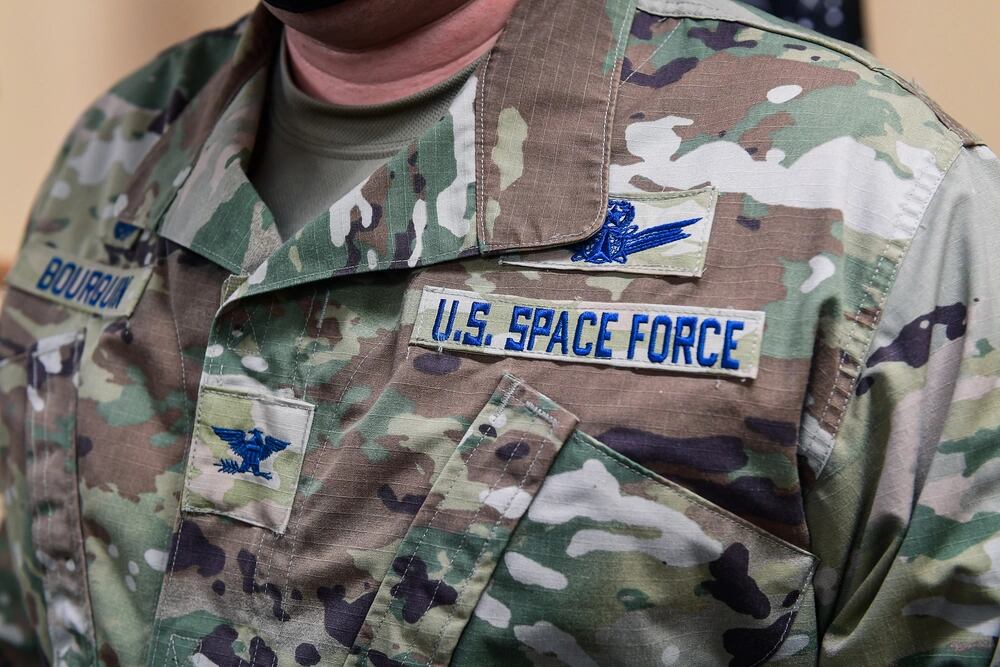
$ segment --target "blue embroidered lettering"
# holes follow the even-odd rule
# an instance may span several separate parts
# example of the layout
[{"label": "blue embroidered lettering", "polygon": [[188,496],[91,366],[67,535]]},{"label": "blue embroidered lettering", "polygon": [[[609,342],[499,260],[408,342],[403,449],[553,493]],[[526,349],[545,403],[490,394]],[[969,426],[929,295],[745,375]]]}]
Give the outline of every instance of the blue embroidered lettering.
[{"label": "blue embroidered lettering", "polygon": [[212,429],[219,438],[227,443],[232,451],[242,459],[241,463],[231,459],[222,458],[216,464],[220,472],[233,475],[247,472],[251,472],[253,476],[271,480],[273,473],[260,471],[260,463],[276,452],[284,450],[291,443],[265,434],[259,429],[254,428],[248,432],[236,429],[222,428],[213,426]]},{"label": "blue embroidered lettering", "polygon": [[582,311],[578,317],[573,342],[573,351],[575,355],[584,357],[589,356],[594,344],[588,342],[583,346],[580,345],[585,320],[592,325],[596,326],[598,320],[596,314],[592,311]]},{"label": "blue embroidered lettering", "polygon": [[[653,304],[584,303],[572,301],[546,301],[517,296],[489,295],[438,288],[424,288],[410,343],[503,356],[517,356],[699,373],[756,377],[765,315],[760,312]],[[116,301],[127,288],[126,278],[116,280],[102,298]]]},{"label": "blue embroidered lettering", "polygon": [[112,280],[107,289],[103,292],[102,296],[97,305],[101,310],[106,309],[116,294],[120,283],[120,279],[116,277],[112,276]]},{"label": "blue embroidered lettering", "polygon": [[526,336],[528,329],[528,325],[519,323],[518,320],[522,318],[530,318],[532,312],[532,308],[518,305],[514,305],[512,313],[509,328],[509,332],[521,334],[515,342],[514,338],[508,337],[505,343],[505,349],[516,351],[524,351],[524,345]]},{"label": "blue embroidered lettering", "polygon": [[595,351],[595,357],[600,358],[612,358],[612,351],[605,346],[605,343],[610,340],[612,334],[607,329],[608,324],[618,320],[618,314],[614,312],[602,312],[598,334]]},{"label": "blue embroidered lettering", "polygon": [[71,300],[75,298],[84,284],[89,273],[89,269],[85,271],[82,267],[78,267],[77,269],[71,277],[65,289],[64,295],[66,299]]},{"label": "blue embroidered lettering", "polygon": [[61,259],[57,257],[52,257],[42,274],[36,286],[42,290],[48,290],[52,283],[56,275],[63,263]]},{"label": "blue embroidered lettering", "polygon": [[440,341],[444,341],[448,339],[452,332],[455,319],[459,304],[457,300],[452,300],[446,331],[442,332],[440,330],[441,321],[447,299],[442,298],[439,303],[432,333],[434,340]]},{"label": "blue embroidered lettering", "polygon": [[488,315],[491,309],[491,305],[487,302],[477,301],[472,304],[466,326],[479,332],[475,335],[465,332],[462,342],[466,345],[478,346],[489,345],[492,340],[492,336],[487,335],[484,340],[484,335],[487,325],[487,320],[477,318],[480,314],[484,316]]},{"label": "blue embroidered lettering", "polygon": [[537,308],[535,310],[529,335],[527,348],[530,352],[534,350],[535,341],[538,336],[548,336],[551,332],[552,324],[555,314],[554,310],[550,308]]},{"label": "blue embroidered lettering", "polygon": [[[651,328],[648,347],[648,355],[649,360],[655,363],[661,363],[667,358],[668,354],[672,324],[671,318],[666,315],[659,315],[654,318]],[[656,350],[657,332],[658,327],[663,327],[663,343],[660,349]]]},{"label": "blue embroidered lettering", "polygon": [[87,302],[88,305],[95,306],[101,298],[109,286],[112,278],[109,274],[101,274],[100,281],[96,284],[92,294]]},{"label": "blue embroidered lettering", "polygon": [[122,280],[120,277],[113,277],[110,285],[104,292],[101,299],[97,305],[102,309],[106,309],[113,300],[117,293]]},{"label": "blue embroidered lettering", "polygon": [[115,298],[111,306],[113,308],[117,308],[127,292],[129,284],[130,284],[132,280],[131,276],[122,278]]},{"label": "blue embroidered lettering", "polygon": [[66,262],[59,271],[50,289],[53,295],[60,295],[66,286],[70,277],[72,272],[77,268],[75,263],[71,262]]},{"label": "blue embroidered lettering", "polygon": [[682,350],[684,355],[684,362],[687,366],[692,364],[691,349],[695,342],[695,334],[697,323],[697,318],[685,316],[677,318],[671,362],[675,364],[678,363],[678,355]]},{"label": "blue embroidered lettering", "polygon": [[78,302],[86,302],[102,275],[100,271],[91,271],[87,278],[83,289],[78,296],[76,300]]},{"label": "blue embroidered lettering", "polygon": [[[28,243],[22,250],[18,260],[7,277],[8,284],[68,307],[104,316],[130,315],[136,305],[153,270],[152,266],[129,266],[125,265],[107,266],[100,261],[77,257],[67,251],[55,248],[45,243]],[[121,258],[111,252],[111,261],[118,262]]]},{"label": "blue embroidered lettering", "polygon": [[738,342],[733,339],[733,334],[737,331],[744,330],[744,322],[736,320],[727,320],[725,330],[722,352],[721,366],[726,369],[733,370],[738,370],[740,367],[740,361],[731,357],[731,353],[737,349]]},{"label": "blue embroidered lettering", "polygon": [[551,354],[557,342],[560,346],[562,355],[568,354],[568,319],[569,315],[566,310],[560,310],[559,317],[548,344],[545,352]]},{"label": "blue embroidered lettering", "polygon": [[633,316],[629,343],[627,357],[630,360],[634,358],[635,348],[637,342],[644,340],[645,336],[643,333],[639,332],[639,326],[648,321],[648,316],[640,313],[635,313]]},{"label": "blue embroidered lettering", "polygon": [[718,360],[718,353],[705,354],[705,347],[708,336],[707,331],[710,327],[718,335],[721,331],[721,326],[717,319],[713,318],[706,318],[700,323],[696,356],[699,364],[704,367],[712,367]]}]

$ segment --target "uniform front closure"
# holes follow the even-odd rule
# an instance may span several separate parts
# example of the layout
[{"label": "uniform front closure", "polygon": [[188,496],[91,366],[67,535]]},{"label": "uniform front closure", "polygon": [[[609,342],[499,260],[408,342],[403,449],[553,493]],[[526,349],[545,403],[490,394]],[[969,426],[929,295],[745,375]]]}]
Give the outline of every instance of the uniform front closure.
[{"label": "uniform front closure", "polygon": [[[291,309],[282,304],[290,288],[339,276],[372,274],[373,285],[387,282],[376,274],[384,269],[412,269],[520,244],[518,239],[480,243],[477,215],[488,208],[496,221],[497,183],[486,190],[477,180],[487,177],[476,162],[515,160],[540,190],[551,191],[537,174],[551,174],[560,156],[549,153],[543,158],[529,144],[545,137],[531,135],[519,155],[494,148],[509,143],[499,135],[487,142],[482,134],[498,117],[509,118],[516,107],[493,92],[506,88],[497,82],[485,87],[480,82],[489,62],[495,71],[524,71],[525,78],[540,77],[535,94],[551,90],[553,73],[540,62],[520,59],[534,31],[519,24],[533,19],[514,13],[514,27],[502,37],[494,54],[469,78],[442,119],[290,239],[279,239],[271,214],[245,176],[261,114],[268,62],[263,45],[274,29],[259,11],[241,39],[242,65],[229,75],[245,72],[246,82],[237,87],[230,81],[215,80],[188,113],[221,109],[195,158],[170,181],[176,190],[158,223],[158,234],[233,272],[222,288],[222,300],[206,349],[195,423],[196,442],[189,455],[184,507],[189,515],[178,528],[175,549],[209,538],[210,527],[193,513],[218,513],[285,534],[287,523],[289,549],[274,541],[270,558],[294,568],[302,529],[293,506],[276,494],[288,484],[309,490],[322,454],[310,465],[308,453],[326,446],[328,434],[341,430],[342,410],[330,414],[322,401],[304,434],[297,436],[274,410],[282,408],[293,422],[298,407],[264,408],[291,398],[312,410],[309,385],[352,359],[321,332],[327,323],[344,322],[337,311],[351,307],[321,289]],[[566,11],[577,21],[602,28],[594,36],[597,46],[580,43],[580,53],[606,59],[594,70],[607,84],[582,84],[579,89],[590,97],[579,104],[605,117],[601,136],[582,135],[562,143],[589,162],[597,154],[593,179],[574,182],[588,185],[592,194],[573,201],[593,209],[582,214],[592,219],[604,206],[611,107],[629,7],[614,3],[614,26],[595,11]],[[171,572],[161,594],[154,643],[148,658],[153,665],[190,651],[206,653],[205,640],[196,643],[183,629],[188,616],[178,614],[188,582]],[[267,470],[242,470],[237,459],[227,458],[219,434],[232,435],[230,458],[247,436],[256,432],[290,444],[262,460]],[[261,591],[275,599],[274,615],[283,619],[282,601],[295,591],[278,590],[280,579],[256,584],[266,551],[240,561],[246,592]],[[326,606],[328,621],[338,596],[357,595],[341,588],[315,591]],[[180,119],[173,135],[194,132],[207,124],[192,117]],[[501,188],[525,190],[529,181],[508,170]],[[307,460],[301,468],[287,468],[297,440]],[[407,299],[397,286],[380,287],[380,299]],[[588,229],[575,225],[560,235],[569,240],[586,238]],[[466,619],[485,581],[480,572],[465,611]],[[529,216],[536,227],[551,214],[538,207]],[[353,637],[349,625],[339,632],[326,628],[342,643]],[[224,106],[211,97],[221,91],[235,91]],[[362,329],[378,330],[368,311]],[[531,469],[536,486],[546,466]],[[294,342],[282,336],[289,330],[302,331]],[[250,418],[226,419],[223,414],[245,412]],[[221,483],[230,489],[219,495],[208,490]],[[384,322],[385,330],[399,329],[399,320]],[[410,510],[383,499],[405,517]],[[544,456],[550,464],[561,439]]]},{"label": "uniform front closure", "polygon": [[294,235],[285,239],[247,176],[281,26],[262,5],[246,20],[172,48],[101,97],[75,127],[37,204],[0,313],[0,455],[6,540],[0,540],[0,663],[34,664],[442,667],[534,665],[763,665],[990,662],[996,652],[996,544],[997,320],[1000,166],[997,156],[867,55],[727,0],[556,0],[522,0],[497,43],[437,122]]}]

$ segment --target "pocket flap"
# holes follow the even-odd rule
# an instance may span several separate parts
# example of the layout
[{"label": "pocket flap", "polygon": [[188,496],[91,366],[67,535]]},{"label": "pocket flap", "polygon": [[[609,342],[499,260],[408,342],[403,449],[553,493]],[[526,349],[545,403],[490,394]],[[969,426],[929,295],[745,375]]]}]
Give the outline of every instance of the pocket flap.
[{"label": "pocket flap", "polygon": [[539,660],[553,652],[566,664],[757,665],[780,648],[799,608],[816,563],[814,556],[715,506],[686,489],[652,473],[579,431],[570,437],[527,513],[519,524],[455,654],[454,665],[505,665],[504,656],[522,652]]},{"label": "pocket flap", "polygon": [[506,374],[484,409],[480,412],[443,468],[404,539],[366,617],[349,663],[446,665],[514,529],[526,511],[567,437],[576,428],[577,418],[512,376]]}]

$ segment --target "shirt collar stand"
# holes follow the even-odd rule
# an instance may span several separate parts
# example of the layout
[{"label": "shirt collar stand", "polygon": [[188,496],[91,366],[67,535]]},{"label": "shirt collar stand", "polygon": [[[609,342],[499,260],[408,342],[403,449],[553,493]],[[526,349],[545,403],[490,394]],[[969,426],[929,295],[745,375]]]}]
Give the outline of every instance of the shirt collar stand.
[{"label": "shirt collar stand", "polygon": [[424,265],[479,253],[488,254],[573,243],[591,236],[603,221],[607,190],[607,168],[611,122],[621,60],[635,0],[588,1],[568,0],[524,0],[518,5],[500,39],[440,121],[332,207],[329,220],[313,222],[282,244],[267,210],[245,177],[245,163],[252,148],[265,93],[266,71],[280,38],[281,24],[261,5],[248,18],[232,59],[223,66],[151,150],[128,190],[123,222],[152,229],[236,273],[252,273],[239,293],[256,293],[344,274]]}]

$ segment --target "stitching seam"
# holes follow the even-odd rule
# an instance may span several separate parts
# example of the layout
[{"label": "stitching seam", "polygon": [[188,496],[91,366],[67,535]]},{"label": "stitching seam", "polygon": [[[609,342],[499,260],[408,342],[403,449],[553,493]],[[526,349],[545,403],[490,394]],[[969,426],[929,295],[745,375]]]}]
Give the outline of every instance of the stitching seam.
[{"label": "stitching seam", "polygon": [[479,80],[479,88],[478,93],[479,97],[478,134],[478,140],[481,144],[479,152],[479,164],[477,178],[477,228],[479,232],[478,244],[489,248],[489,244],[485,242],[486,236],[486,223],[485,219],[486,209],[486,188],[482,187],[482,192],[479,191],[479,185],[485,183],[485,155],[486,151],[484,123],[486,79],[493,50],[491,49],[484,62],[482,74]]},{"label": "stitching seam", "polygon": [[[915,203],[919,212],[916,217],[917,226],[912,235],[902,243],[889,239],[882,250],[871,274],[863,286],[863,292],[868,295],[876,309],[869,324],[861,325],[861,318],[866,304],[861,304],[852,319],[852,324],[839,341],[838,348],[841,353],[831,388],[817,419],[817,431],[812,433],[808,443],[809,448],[814,446],[824,430],[824,422],[831,408],[838,411],[835,422],[831,426],[831,431],[826,433],[831,438],[831,446],[825,451],[822,465],[815,475],[818,481],[824,471],[835,446],[839,430],[853,398],[855,385],[861,376],[887,300],[895,281],[899,268],[906,257],[934,195],[960,154],[959,149],[934,183],[924,184],[916,174],[913,184],[900,206],[900,211],[905,213],[905,203]],[[884,261],[891,264],[891,269],[884,289],[877,289],[876,281]],[[850,349],[850,340],[855,340],[863,345],[860,359]],[[838,393],[844,394],[843,406],[833,407],[834,396]],[[894,245],[900,248],[900,256],[894,260],[887,256]],[[846,389],[841,388],[839,381],[842,374],[849,376],[850,382]],[[845,368],[848,356],[854,368],[853,376]],[[926,189],[927,197],[921,204],[917,194]],[[899,229],[901,220],[908,216],[899,215],[893,229]],[[859,338],[858,334],[863,325],[867,332],[866,338]],[[877,302],[870,295],[876,290],[879,295]]]},{"label": "stitching seam", "polygon": [[[451,606],[449,616],[453,616],[462,593],[467,586],[469,580],[474,574],[480,559],[488,546],[497,527],[504,517],[502,512],[500,512],[483,544],[479,554],[478,554],[468,577],[463,579],[463,587],[456,597],[456,602]],[[433,604],[434,597],[440,588],[443,577],[438,582],[430,596],[430,600],[414,630],[414,635],[419,635],[421,627]],[[509,459],[505,464],[491,485],[489,491],[493,492],[502,481],[513,459]],[[462,539],[456,548],[448,551],[449,555],[462,552],[471,533],[467,530],[462,533]],[[469,523],[475,525],[487,504],[481,501],[475,513]],[[516,494],[514,494],[505,507],[504,512],[508,509]],[[538,458],[544,446],[544,442],[532,462]],[[522,487],[528,473],[518,486],[518,490]],[[431,659],[437,650],[437,643],[431,653]],[[409,650],[404,656],[403,661],[409,656]],[[522,438],[518,444],[525,443]],[[429,658],[427,665],[431,664]]]},{"label": "stitching seam", "polygon": [[[540,352],[522,352],[505,350],[493,347],[472,347],[445,341],[433,341],[429,339],[413,336],[408,344],[434,350],[450,349],[454,351],[498,357],[512,357],[542,359],[568,363],[580,363],[621,368],[631,368],[676,373],[686,373],[697,376],[716,376],[743,379],[755,379],[760,369],[759,357],[746,360],[746,365],[735,371],[727,369],[670,363],[658,364],[639,360],[587,357]],[[758,347],[756,344],[750,348],[752,356],[756,357]]]},{"label": "stitching seam", "polygon": [[[629,269],[657,269],[671,271],[672,275],[691,276],[697,276],[700,268],[691,268],[675,264],[666,263],[654,264],[615,264],[610,268],[600,268],[608,265],[594,265],[581,262],[574,262],[563,260],[507,260],[498,262],[502,264],[532,266],[542,268],[561,268],[577,270],[584,272],[630,273]],[[701,242],[702,250],[696,255],[691,257],[703,265],[706,242]]]},{"label": "stitching seam", "polygon": [[649,310],[658,310],[673,309],[677,315],[727,315],[742,316],[748,319],[764,315],[764,311],[753,311],[734,309],[699,307],[682,307],[669,304],[647,304],[581,301],[566,301],[556,300],[546,301],[530,297],[522,299],[512,295],[494,294],[486,294],[440,287],[424,286],[423,291],[453,296],[474,297],[514,305],[519,305],[526,301],[542,301],[546,304],[559,304],[567,309],[580,310],[594,306],[609,306],[614,310],[626,312],[641,312]]},{"label": "stitching seam", "polygon": [[744,531],[755,533],[759,537],[771,543],[785,551],[790,551],[799,556],[806,556],[814,561],[818,560],[814,554],[787,543],[768,533],[751,523],[745,522],[734,515],[727,514],[692,492],[685,493],[671,486],[669,481],[659,478],[635,462],[624,458],[620,459],[599,448],[584,438],[576,438],[606,459],[626,468],[655,482],[671,494],[697,505],[728,523]]},{"label": "stitching seam", "polygon": [[[284,587],[282,593],[282,600],[288,600],[291,586],[291,577],[298,544],[291,536],[298,528],[301,522],[301,506],[299,514],[293,524],[291,519],[292,509],[294,509],[294,496],[293,503],[289,511],[285,533],[289,541],[289,557],[287,566],[284,573]],[[309,310],[304,320],[303,327],[296,341],[297,350],[302,350],[301,344],[309,328],[309,324],[315,307],[316,297],[320,290],[316,289],[312,293]],[[294,493],[297,494],[301,481],[302,471],[305,467],[305,463],[309,439],[311,435],[312,423],[310,421],[310,428],[303,446],[302,458],[298,469]],[[320,336],[329,299],[330,290],[326,289],[316,326],[316,337]],[[325,452],[319,444],[314,452],[315,458],[312,469],[313,477],[324,457]],[[304,373],[302,373],[302,399],[306,400],[309,384]],[[281,624],[276,637],[276,643],[283,638],[286,624]],[[354,375],[348,381],[347,386],[351,385]],[[301,353],[297,351],[296,356]]]},{"label": "stitching seam", "polygon": [[[423,528],[423,533],[414,548],[403,572],[399,578],[400,583],[405,579],[419,550],[431,529],[444,499],[449,495],[457,482],[458,477],[452,477],[447,490],[442,496],[442,501],[438,504],[426,525]],[[396,595],[392,593],[390,588],[390,596],[378,624],[373,632],[370,640],[362,655],[367,658],[375,644],[381,629],[387,619],[392,600],[397,599]],[[477,440],[466,462],[467,466],[479,449],[485,439],[485,435],[478,433],[474,436]]]},{"label": "stitching seam", "polygon": [[608,193],[608,198],[613,199],[617,198],[638,201],[650,201],[655,202],[689,198],[694,199],[705,194],[711,194],[711,201],[706,204],[706,208],[714,208],[717,201],[717,196],[719,191],[716,186],[704,186],[706,187],[684,190],[673,190],[653,192],[640,191],[634,192],[626,192]]},{"label": "stitching seam", "polygon": [[548,423],[550,427],[554,429],[558,427],[558,420],[552,415],[530,401],[524,400],[522,405],[530,412],[538,418]]},{"label": "stitching seam", "polygon": [[239,398],[267,404],[312,412],[315,410],[315,405],[306,402],[280,398],[263,394],[257,394],[250,392],[234,390],[212,385],[206,385],[201,388],[202,393],[210,393],[229,398]]},{"label": "stitching seam", "polygon": [[[609,132],[608,128],[614,101],[612,94],[615,88],[615,81],[620,79],[621,62],[625,51],[623,37],[626,32],[626,27],[631,27],[635,12],[635,0],[629,0],[623,10],[624,14],[615,43],[615,60],[608,77],[608,90],[606,94],[606,106],[602,128],[602,165],[600,169],[600,179],[601,193],[606,199],[607,181],[608,176],[607,171],[609,159]],[[567,237],[580,237],[579,232],[552,235],[539,243],[529,247],[551,243]],[[588,225],[586,236],[593,234],[604,219],[602,211],[596,220]],[[481,245],[487,248],[507,247],[507,244],[496,242],[487,242]],[[481,109],[481,129],[485,106],[483,101]],[[484,163],[485,142],[481,154],[481,159]],[[485,69],[484,71],[484,90],[485,88]]]},{"label": "stitching seam", "polygon": [[[670,33],[650,55],[638,65],[634,67],[632,72],[620,83],[624,84],[627,83],[637,72],[656,56],[657,53],[667,45],[672,38],[677,32],[680,25],[681,21],[678,22]],[[669,18],[670,17],[661,17],[660,22]]]},{"label": "stitching seam", "polygon": [[[519,483],[516,492],[512,495],[494,523],[487,538],[478,554],[468,577],[464,579],[462,587],[457,596],[455,604],[450,608],[449,613],[442,625],[426,663],[424,667],[429,667],[438,651],[446,629],[450,626],[458,610],[458,606],[464,595],[471,580],[474,576],[489,546],[493,541],[497,528],[505,517],[506,513],[523,488],[529,478],[536,463],[546,448],[546,442],[541,440],[537,451]],[[520,439],[518,445],[523,444],[525,439]],[[525,407],[530,407],[530,403],[524,402]]]},{"label": "stitching seam", "polygon": [[750,667],[756,667],[768,661],[780,648],[786,639],[794,624],[794,621],[804,601],[806,591],[809,587],[819,562],[819,558],[814,558],[812,564],[798,584],[799,595],[791,610],[792,616],[781,635],[775,643],[771,650],[759,660]]}]

